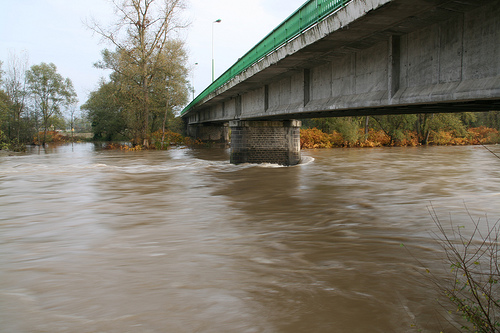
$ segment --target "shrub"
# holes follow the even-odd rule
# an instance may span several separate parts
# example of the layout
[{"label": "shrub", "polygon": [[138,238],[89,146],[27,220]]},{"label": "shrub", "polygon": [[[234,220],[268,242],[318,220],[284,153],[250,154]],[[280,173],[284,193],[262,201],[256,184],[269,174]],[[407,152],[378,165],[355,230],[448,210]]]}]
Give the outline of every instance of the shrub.
[{"label": "shrub", "polygon": [[[45,143],[59,143],[66,142],[66,137],[59,132],[55,131],[47,131],[46,134],[45,139]],[[37,135],[33,140],[34,144],[39,145],[43,143],[38,140],[43,140],[44,135],[44,131],[38,133],[38,137]]]},{"label": "shrub", "polygon": [[333,146],[330,135],[327,134],[320,130],[316,128],[309,129],[300,129],[300,138],[301,148],[330,148]]},{"label": "shrub", "polygon": [[500,143],[500,135],[498,130],[496,129],[480,126],[482,127],[470,128],[469,127],[468,132],[471,138],[471,142],[474,144],[487,144]]},{"label": "shrub", "polygon": [[181,134],[168,130],[166,130],[164,134],[162,130],[159,130],[151,134],[151,142],[153,146],[157,149],[166,149],[172,145],[181,145],[185,144],[186,140]]},{"label": "shrub", "polygon": [[468,138],[455,136],[453,132],[449,131],[432,131],[430,141],[430,143],[437,145],[465,145],[470,144],[470,140]]},{"label": "shrub", "polygon": [[368,132],[368,134],[366,142],[367,146],[371,146],[372,147],[388,145],[390,144],[390,137],[382,130],[375,130],[371,128],[370,128]]},{"label": "shrub", "polygon": [[337,118],[336,122],[336,126],[338,131],[343,138],[343,146],[354,146],[358,143],[361,136],[362,136],[359,130],[359,122],[354,120],[349,117],[345,118]]},{"label": "shrub", "polygon": [[489,224],[487,219],[483,221],[471,218],[473,227],[469,235],[465,235],[465,227],[453,225],[451,221],[448,231],[432,208],[430,212],[433,220],[438,228],[438,232],[435,236],[445,253],[444,260],[450,269],[448,279],[443,280],[431,275],[434,283],[443,294],[468,323],[462,326],[462,330],[484,333],[500,332],[500,271],[498,263],[500,247],[499,243],[500,237],[499,220],[492,225]]}]

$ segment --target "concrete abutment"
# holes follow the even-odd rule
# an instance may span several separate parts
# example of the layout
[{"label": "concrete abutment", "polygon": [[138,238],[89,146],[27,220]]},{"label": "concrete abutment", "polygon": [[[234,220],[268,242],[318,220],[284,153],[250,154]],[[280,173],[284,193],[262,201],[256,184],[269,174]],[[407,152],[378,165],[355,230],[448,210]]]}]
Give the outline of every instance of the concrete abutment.
[{"label": "concrete abutment", "polygon": [[199,140],[203,142],[218,143],[225,144],[229,143],[229,128],[228,123],[223,123],[221,124],[192,124],[187,126],[187,132],[188,136],[196,140]]}]

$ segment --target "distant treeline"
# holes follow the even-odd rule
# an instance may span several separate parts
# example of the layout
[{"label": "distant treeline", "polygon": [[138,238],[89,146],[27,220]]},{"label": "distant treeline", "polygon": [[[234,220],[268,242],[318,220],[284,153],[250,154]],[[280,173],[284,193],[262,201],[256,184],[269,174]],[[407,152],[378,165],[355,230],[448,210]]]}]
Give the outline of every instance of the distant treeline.
[{"label": "distant treeline", "polygon": [[321,118],[304,120],[301,132],[301,148],[357,147],[394,146],[441,145],[456,145],[500,143],[500,111],[490,111],[488,112],[480,112],[425,114],[393,115],[357,117]]},{"label": "distant treeline", "polygon": [[[83,121],[75,116],[77,98],[71,79],[62,77],[58,72],[55,65],[51,63],[43,63],[29,67],[26,54],[25,57],[10,57],[5,72],[0,61],[0,149],[19,150],[24,149],[25,144],[33,143],[38,144],[44,144],[50,140],[58,130],[74,130],[77,123],[83,127]],[[66,120],[65,115],[70,119]]]},{"label": "distant treeline", "polygon": [[[177,140],[177,135],[171,134],[182,127],[183,123],[176,115],[187,102],[192,91],[188,81],[189,72],[187,52],[179,33],[188,25],[183,19],[182,11],[185,7],[184,1],[146,1],[134,2],[133,6],[128,2],[112,1],[115,12],[115,22],[108,26],[92,21],[86,23],[89,28],[113,48],[102,50],[102,59],[95,64],[96,68],[110,71],[109,79],[103,79],[81,108],[90,124],[94,139],[105,140],[126,140],[141,148],[163,148]],[[75,128],[76,94],[70,79],[64,78],[58,73],[55,64],[42,64],[28,67],[27,57],[13,57],[7,61],[4,72],[0,63],[0,149],[21,150],[25,143],[35,143],[43,145],[50,140],[58,140],[60,128]],[[71,125],[64,124],[65,117],[71,118]]]}]

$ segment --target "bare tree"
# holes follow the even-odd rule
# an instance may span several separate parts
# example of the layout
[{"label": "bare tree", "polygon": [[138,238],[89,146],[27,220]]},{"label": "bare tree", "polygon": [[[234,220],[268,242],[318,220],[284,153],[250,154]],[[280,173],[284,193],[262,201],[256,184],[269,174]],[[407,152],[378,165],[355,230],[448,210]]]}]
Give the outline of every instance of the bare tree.
[{"label": "bare tree", "polygon": [[483,221],[470,218],[473,225],[471,234],[467,235],[461,231],[462,227],[451,224],[451,230],[447,231],[435,212],[431,211],[433,219],[439,230],[436,236],[446,255],[445,261],[450,265],[450,278],[446,281],[440,281],[436,283],[447,298],[454,304],[465,320],[470,323],[472,327],[463,326],[462,328],[476,332],[492,333],[500,332],[500,268],[498,263],[500,247],[500,232],[499,225],[500,221],[490,224],[487,219]]},{"label": "bare tree", "polygon": [[447,302],[441,304],[449,313],[453,319],[448,321],[457,331],[481,333],[500,333],[500,267],[498,262],[500,250],[500,219],[490,224],[488,217],[475,219],[466,208],[470,221],[469,229],[464,225],[455,225],[451,219],[447,223],[439,217],[431,204],[429,211],[438,231],[434,233],[435,239],[443,250],[441,260],[444,265],[444,271],[431,271],[426,265],[417,258],[413,257],[425,271],[424,275]]},{"label": "bare tree", "polygon": [[4,85],[7,94],[10,98],[12,102],[12,113],[11,126],[14,133],[10,133],[11,138],[15,137],[19,143],[20,142],[21,120],[22,114],[25,112],[26,108],[28,94],[27,87],[26,72],[28,69],[28,65],[29,61],[27,53],[22,53],[19,57],[11,53],[8,58],[6,74]]}]

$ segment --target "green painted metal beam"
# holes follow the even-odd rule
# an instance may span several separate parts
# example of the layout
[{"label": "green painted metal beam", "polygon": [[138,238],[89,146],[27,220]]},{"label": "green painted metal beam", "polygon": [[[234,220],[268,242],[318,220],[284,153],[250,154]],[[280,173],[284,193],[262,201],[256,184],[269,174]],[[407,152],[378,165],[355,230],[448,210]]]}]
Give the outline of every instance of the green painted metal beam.
[{"label": "green painted metal beam", "polygon": [[183,115],[207,96],[264,57],[297,36],[329,15],[342,7],[352,0],[309,0],[283,22],[243,56],[232,66],[221,75],[189,104],[184,109],[180,114]]}]

